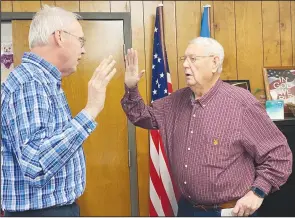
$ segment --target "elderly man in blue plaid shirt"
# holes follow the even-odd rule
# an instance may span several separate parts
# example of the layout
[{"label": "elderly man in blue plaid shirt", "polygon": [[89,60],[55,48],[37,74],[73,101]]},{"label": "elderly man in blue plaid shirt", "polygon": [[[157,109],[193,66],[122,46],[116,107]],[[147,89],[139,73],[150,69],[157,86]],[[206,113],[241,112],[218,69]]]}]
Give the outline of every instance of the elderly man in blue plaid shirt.
[{"label": "elderly man in blue plaid shirt", "polygon": [[96,127],[95,119],[104,107],[106,88],[109,82],[116,72],[115,62],[111,56],[105,59],[97,68],[88,84],[88,101],[84,109],[72,118],[67,101],[61,86],[62,77],[71,75],[75,71],[80,58],[85,52],[84,45],[85,41],[82,28],[78,21],[78,15],[56,7],[45,6],[35,15],[30,27],[29,40],[30,52],[25,53],[22,58],[22,63],[11,72],[1,88],[1,123],[2,127],[1,148],[1,206],[7,216],[80,216],[79,208],[75,201],[83,192],[85,188],[85,160],[82,145],[85,140],[93,131]]}]

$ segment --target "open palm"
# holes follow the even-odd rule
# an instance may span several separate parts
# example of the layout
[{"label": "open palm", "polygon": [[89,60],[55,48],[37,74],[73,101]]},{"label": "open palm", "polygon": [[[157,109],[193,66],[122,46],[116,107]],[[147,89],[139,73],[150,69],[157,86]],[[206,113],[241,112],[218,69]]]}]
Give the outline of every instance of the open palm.
[{"label": "open palm", "polygon": [[138,73],[138,60],[137,51],[131,48],[130,50],[129,48],[125,57],[125,70],[126,68],[125,77],[125,84],[130,88],[132,88],[136,86],[140,79],[143,75],[144,71],[140,71],[142,72]]}]

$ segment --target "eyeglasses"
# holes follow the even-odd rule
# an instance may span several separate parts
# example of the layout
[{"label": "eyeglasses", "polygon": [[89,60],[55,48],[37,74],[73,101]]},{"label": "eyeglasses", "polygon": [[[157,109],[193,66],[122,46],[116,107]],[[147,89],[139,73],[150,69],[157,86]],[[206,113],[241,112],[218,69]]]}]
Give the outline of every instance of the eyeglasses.
[{"label": "eyeglasses", "polygon": [[80,37],[72,34],[66,31],[62,30],[62,32],[66,33],[76,38],[80,41],[81,47],[82,49],[84,47],[86,40],[84,37]]},{"label": "eyeglasses", "polygon": [[198,58],[213,57],[215,56],[213,55],[210,55],[206,56],[183,56],[178,59],[182,62],[183,62],[189,57],[192,63],[194,63],[197,59],[198,61]]}]

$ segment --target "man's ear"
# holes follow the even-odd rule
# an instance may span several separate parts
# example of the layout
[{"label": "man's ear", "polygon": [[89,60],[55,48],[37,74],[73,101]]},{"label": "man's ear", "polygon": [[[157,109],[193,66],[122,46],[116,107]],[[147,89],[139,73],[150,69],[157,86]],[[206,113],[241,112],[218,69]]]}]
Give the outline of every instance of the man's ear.
[{"label": "man's ear", "polygon": [[212,72],[215,73],[216,73],[218,69],[220,64],[220,60],[218,56],[214,56],[213,61]]},{"label": "man's ear", "polygon": [[55,31],[54,34],[54,39],[57,45],[61,47],[63,47],[63,43],[64,39],[62,37],[61,31]]}]

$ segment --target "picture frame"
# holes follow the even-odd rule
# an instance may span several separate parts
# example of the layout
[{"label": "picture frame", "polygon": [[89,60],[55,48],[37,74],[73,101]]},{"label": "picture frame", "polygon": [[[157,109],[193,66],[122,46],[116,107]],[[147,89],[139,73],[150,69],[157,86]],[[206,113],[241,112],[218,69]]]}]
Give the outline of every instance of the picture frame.
[{"label": "picture frame", "polygon": [[250,92],[251,92],[250,83],[250,81],[248,80],[223,80],[223,81],[235,86],[237,86],[245,89],[249,91]]},{"label": "picture frame", "polygon": [[294,117],[295,115],[292,111],[293,111],[293,107],[295,106],[295,66],[275,66],[271,67],[264,67],[263,70],[263,76],[266,94],[266,99],[269,100],[284,100],[284,106],[285,116],[288,117]]}]

